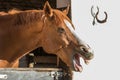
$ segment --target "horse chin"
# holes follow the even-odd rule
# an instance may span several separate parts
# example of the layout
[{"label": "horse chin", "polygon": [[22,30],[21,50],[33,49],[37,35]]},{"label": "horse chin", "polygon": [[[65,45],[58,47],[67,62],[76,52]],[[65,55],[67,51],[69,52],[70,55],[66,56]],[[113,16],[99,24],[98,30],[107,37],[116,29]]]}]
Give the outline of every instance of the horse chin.
[{"label": "horse chin", "polygon": [[80,58],[81,60],[81,57],[84,61],[86,65],[87,64],[89,63],[89,60],[88,60],[83,57],[78,53],[76,53],[73,57],[73,62],[74,70],[78,72],[82,72],[83,68],[81,64]]}]

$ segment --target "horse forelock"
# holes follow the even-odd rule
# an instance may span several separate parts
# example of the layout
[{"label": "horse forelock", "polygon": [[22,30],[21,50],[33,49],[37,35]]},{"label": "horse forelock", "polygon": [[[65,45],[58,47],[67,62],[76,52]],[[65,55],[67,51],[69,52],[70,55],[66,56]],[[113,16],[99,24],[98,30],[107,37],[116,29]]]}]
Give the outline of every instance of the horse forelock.
[{"label": "horse forelock", "polygon": [[[74,32],[75,28],[72,22],[68,17],[68,16],[60,11],[56,11],[56,12],[58,15],[59,19],[63,22],[64,22],[68,29],[69,27],[70,31]],[[60,22],[60,21],[59,20],[59,22]]]},{"label": "horse forelock", "polygon": [[71,20],[66,16],[64,16],[64,21],[66,25],[66,21],[69,25],[68,27],[73,28],[71,29],[75,30],[75,28]]}]

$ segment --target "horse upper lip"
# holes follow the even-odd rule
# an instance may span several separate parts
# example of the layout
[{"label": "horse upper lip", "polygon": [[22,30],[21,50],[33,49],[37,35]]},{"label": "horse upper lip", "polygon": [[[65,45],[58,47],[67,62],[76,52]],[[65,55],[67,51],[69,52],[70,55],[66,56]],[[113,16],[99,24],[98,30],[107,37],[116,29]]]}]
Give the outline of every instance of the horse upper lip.
[{"label": "horse upper lip", "polygon": [[[79,49],[74,50],[81,56],[82,56],[83,59],[89,60],[93,59],[94,55],[93,53],[94,53],[92,49],[89,48],[89,49],[83,47],[79,47],[81,48]],[[87,60],[86,62],[88,62]]]}]

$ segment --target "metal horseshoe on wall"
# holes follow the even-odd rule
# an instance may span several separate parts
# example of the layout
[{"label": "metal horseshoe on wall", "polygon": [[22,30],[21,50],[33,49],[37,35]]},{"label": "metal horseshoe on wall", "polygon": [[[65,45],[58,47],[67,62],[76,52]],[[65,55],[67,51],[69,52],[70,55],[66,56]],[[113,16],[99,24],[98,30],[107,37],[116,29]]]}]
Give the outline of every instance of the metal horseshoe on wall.
[{"label": "metal horseshoe on wall", "polygon": [[97,12],[95,13],[94,14],[93,9],[94,7],[92,5],[91,10],[91,15],[93,16],[93,20],[92,24],[95,25],[95,21],[96,19],[98,23],[105,23],[106,22],[108,17],[107,12],[104,12],[105,16],[106,17],[102,20],[101,21],[98,17],[99,11],[99,7],[97,5]]}]

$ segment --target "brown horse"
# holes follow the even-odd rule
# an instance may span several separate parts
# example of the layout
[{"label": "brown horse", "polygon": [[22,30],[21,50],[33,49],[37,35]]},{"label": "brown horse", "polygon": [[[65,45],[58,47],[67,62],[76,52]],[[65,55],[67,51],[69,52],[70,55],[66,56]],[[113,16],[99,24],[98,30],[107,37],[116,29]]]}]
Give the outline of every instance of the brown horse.
[{"label": "brown horse", "polygon": [[79,60],[81,60],[78,58],[82,57],[86,63],[93,58],[93,53],[90,47],[77,37],[74,33],[74,27],[70,19],[66,16],[68,12],[68,8],[65,10],[63,12],[58,10],[54,9],[51,8],[48,2],[46,2],[43,10],[34,10],[20,11],[16,11],[14,10],[7,13],[0,14],[0,66],[1,68],[10,67],[18,67],[18,60],[23,56],[27,54],[31,51],[39,47],[43,47],[43,48],[47,53],[51,53],[55,54],[63,60],[71,70],[80,71],[82,70],[82,67]]}]

